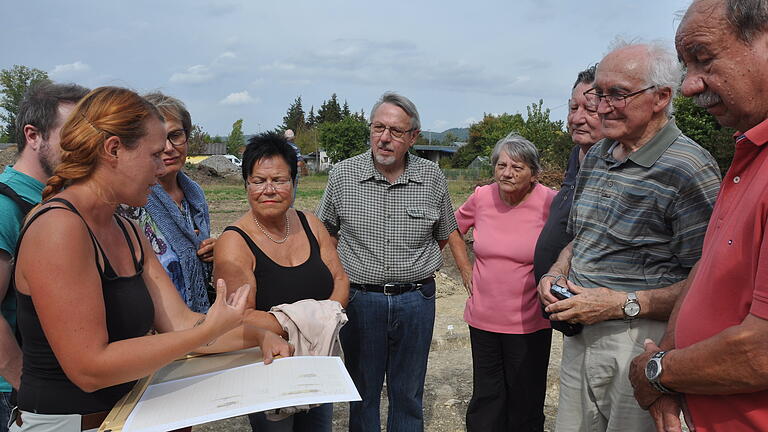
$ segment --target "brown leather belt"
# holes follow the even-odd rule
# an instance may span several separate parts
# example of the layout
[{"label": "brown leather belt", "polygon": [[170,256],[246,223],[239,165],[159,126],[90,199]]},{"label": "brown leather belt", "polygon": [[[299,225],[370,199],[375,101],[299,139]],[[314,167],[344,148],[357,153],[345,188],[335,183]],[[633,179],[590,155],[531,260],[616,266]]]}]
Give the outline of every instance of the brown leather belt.
[{"label": "brown leather belt", "polygon": [[[81,415],[81,431],[99,428],[109,413],[109,410],[85,415]],[[22,416],[22,412],[17,410],[15,421],[16,425],[20,427],[23,425]]]}]

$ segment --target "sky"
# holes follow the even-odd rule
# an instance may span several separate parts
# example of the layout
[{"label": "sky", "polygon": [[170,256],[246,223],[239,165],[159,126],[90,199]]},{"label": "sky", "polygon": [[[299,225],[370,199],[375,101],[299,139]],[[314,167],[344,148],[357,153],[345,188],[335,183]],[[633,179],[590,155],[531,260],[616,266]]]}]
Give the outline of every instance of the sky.
[{"label": "sky", "polygon": [[185,101],[195,123],[212,135],[228,135],[234,121],[243,118],[245,134],[278,128],[290,104],[300,95],[305,112],[318,107],[334,93],[354,111],[368,111],[384,91],[396,91],[411,99],[419,110],[423,130],[441,131],[454,127],[466,127],[482,119],[484,113],[526,113],[526,107],[542,99],[553,120],[563,120],[567,114],[567,101],[577,73],[600,59],[617,36],[626,39],[660,40],[672,47],[680,11],[686,8],[690,0],[583,0],[401,1],[377,2],[332,0],[279,2],[223,0],[217,1],[140,0],[124,1],[16,1],[3,10],[3,42],[0,46],[0,70],[19,64],[45,70],[54,81],[76,83],[93,88],[105,85],[128,87],[141,93],[157,90]]}]

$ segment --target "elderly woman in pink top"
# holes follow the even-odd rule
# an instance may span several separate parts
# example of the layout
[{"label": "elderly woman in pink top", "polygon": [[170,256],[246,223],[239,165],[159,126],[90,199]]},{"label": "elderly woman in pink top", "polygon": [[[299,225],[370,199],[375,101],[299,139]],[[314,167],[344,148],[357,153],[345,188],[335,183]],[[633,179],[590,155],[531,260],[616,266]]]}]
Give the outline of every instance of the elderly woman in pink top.
[{"label": "elderly woman in pink top", "polygon": [[470,329],[473,363],[473,395],[467,410],[466,423],[468,431],[542,431],[544,422],[543,408],[546,389],[546,377],[551,338],[550,323],[541,314],[533,271],[533,260],[536,241],[546,221],[555,192],[536,181],[541,170],[536,147],[521,136],[511,134],[497,142],[492,154],[495,183],[477,188],[455,214],[462,235],[473,227],[475,262],[473,268],[468,258],[463,240],[456,231],[449,241],[469,294],[464,315]]}]

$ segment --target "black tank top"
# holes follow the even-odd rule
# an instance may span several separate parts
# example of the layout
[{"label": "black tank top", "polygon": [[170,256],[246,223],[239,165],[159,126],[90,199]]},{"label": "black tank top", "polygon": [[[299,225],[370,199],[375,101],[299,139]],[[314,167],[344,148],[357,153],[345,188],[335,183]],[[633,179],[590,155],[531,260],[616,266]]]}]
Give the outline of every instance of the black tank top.
[{"label": "black tank top", "polygon": [[[18,395],[18,405],[21,410],[43,414],[87,414],[111,409],[120,398],[132,389],[135,381],[109,387],[90,393],[84,392],[68,379],[56,358],[44,334],[31,297],[16,291],[18,306],[18,328],[22,339],[23,365],[20,389]],[[133,259],[136,275],[121,277],[116,274],[90,228],[85,224],[93,244],[103,293],[109,342],[117,341],[146,335],[154,323],[154,305],[142,277],[144,257],[144,251],[140,241],[140,258],[137,262],[134,246],[124,223],[130,225],[137,240],[138,234],[134,226],[115,215],[115,219],[124,234]],[[66,207],[46,207],[32,217],[20,234],[19,245],[26,230],[39,216],[53,209],[70,211],[82,217],[72,204],[64,199],[55,198],[48,201],[63,203]],[[99,265],[99,256],[103,258],[104,270]]]},{"label": "black tank top", "polygon": [[274,306],[286,303],[292,303],[305,299],[326,300],[332,295],[334,281],[331,273],[321,258],[319,245],[309,226],[305,216],[301,211],[296,212],[309,241],[310,247],[310,257],[303,263],[294,267],[285,267],[276,263],[263,252],[244,231],[234,226],[229,226],[223,231],[235,231],[244,239],[255,257],[256,267],[254,274],[257,286],[256,297],[256,310],[268,311]]}]

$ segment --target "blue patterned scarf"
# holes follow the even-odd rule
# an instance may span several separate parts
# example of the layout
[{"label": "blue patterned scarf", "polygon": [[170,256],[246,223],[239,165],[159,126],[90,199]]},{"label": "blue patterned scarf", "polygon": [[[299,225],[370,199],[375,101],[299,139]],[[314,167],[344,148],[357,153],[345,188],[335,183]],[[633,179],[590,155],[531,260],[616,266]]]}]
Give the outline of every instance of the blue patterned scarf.
[{"label": "blue patterned scarf", "polygon": [[[190,226],[187,217],[183,215],[177,205],[160,184],[153,185],[145,208],[156,225],[179,258],[182,272],[187,292],[181,293],[183,297],[191,301],[190,307],[197,312],[206,312],[209,306],[207,298],[207,293],[211,272],[211,265],[200,260],[197,255],[197,251],[201,242],[210,237],[210,221],[208,207],[202,188],[182,172],[178,172],[177,180],[182,190],[189,209],[194,226]],[[195,234],[195,225],[199,231]]]}]

